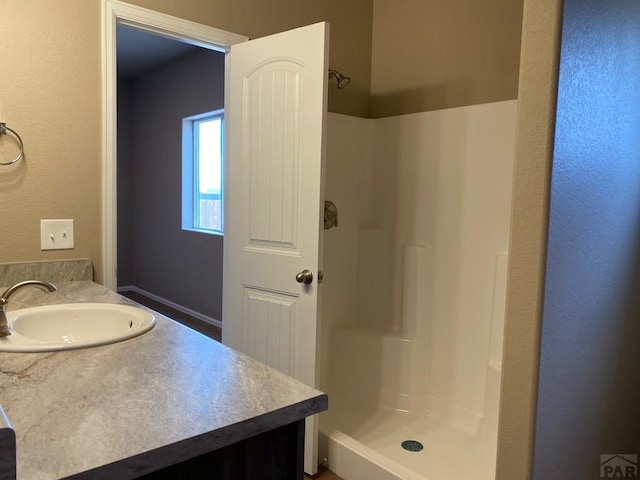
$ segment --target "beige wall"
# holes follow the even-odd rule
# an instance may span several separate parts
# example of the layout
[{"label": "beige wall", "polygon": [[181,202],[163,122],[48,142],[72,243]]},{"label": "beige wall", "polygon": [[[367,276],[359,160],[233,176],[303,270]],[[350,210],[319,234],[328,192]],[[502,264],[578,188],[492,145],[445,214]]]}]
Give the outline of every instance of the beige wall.
[{"label": "beige wall", "polygon": [[[93,257],[98,275],[101,271],[101,193],[100,149],[101,135],[101,35],[100,28],[101,4],[100,0],[20,1],[1,0],[0,27],[4,37],[0,47],[0,71],[4,72],[0,103],[0,119],[22,134],[28,158],[17,166],[0,169],[0,203],[5,206],[3,237],[0,246],[0,262],[77,257]],[[253,37],[257,37],[322,20],[331,22],[331,66],[353,78],[347,89],[330,88],[329,111],[367,117],[372,80],[374,85],[371,112],[378,116],[515,98],[520,2],[494,0],[478,10],[470,0],[458,0],[437,5],[417,0],[404,0],[399,4],[385,0],[302,2],[294,0],[252,0],[217,1],[130,0],[134,4]],[[71,251],[39,251],[39,220],[43,218],[75,218],[76,249]]]},{"label": "beige wall", "polygon": [[497,480],[531,479],[538,373],[540,352],[539,348],[544,288],[548,216],[549,188],[553,150],[561,13],[562,0],[525,0],[524,8],[516,139],[516,152],[511,219],[510,248],[505,332],[503,356],[503,370],[497,472]]},{"label": "beige wall", "polygon": [[[44,0],[0,0],[0,29],[3,39],[0,45],[0,71],[4,72],[0,100],[0,119],[23,135],[27,158],[18,165],[0,169],[0,204],[4,207],[0,262],[89,257],[95,259],[97,274],[101,273],[101,169],[100,165],[101,119],[101,0],[61,0],[55,3]],[[302,2],[295,0],[193,0],[182,2],[170,0],[131,0],[133,4],[240,33],[253,38],[322,20],[331,22],[331,66],[353,78],[347,89],[330,88],[329,111],[367,117],[369,110],[369,97],[373,80],[372,114],[378,116],[515,98],[520,2],[497,0],[483,3],[479,10],[471,0],[440,3],[436,9],[432,2],[373,0]],[[73,218],[76,223],[76,249],[71,251],[39,251],[39,220],[43,218]]]},{"label": "beige wall", "polygon": [[[2,208],[0,235],[0,263],[85,257],[92,258],[96,267],[96,279],[101,277],[101,185],[101,53],[101,0],[61,0],[54,2],[43,0],[0,0],[0,33],[0,68],[2,83],[0,90],[0,120],[20,133],[25,143],[26,159],[11,167],[0,167],[0,204]],[[323,20],[332,23],[331,65],[353,77],[349,90],[330,89],[330,111],[366,116],[369,91],[372,11],[372,0],[305,2],[290,0],[251,1],[193,0],[181,2],[170,0],[135,0],[130,3],[253,37],[260,36]],[[76,249],[41,252],[39,222],[41,218],[74,218]],[[0,156],[14,154],[6,137],[1,143]]]},{"label": "beige wall", "polygon": [[518,69],[522,12],[522,0],[498,0],[472,1],[468,0],[374,0],[370,116],[378,117],[514,99],[518,91]]},{"label": "beige wall", "polygon": [[[80,257],[93,257],[100,275],[101,237],[101,172],[100,168],[101,118],[101,2],[97,0],[0,0],[0,71],[3,77],[0,92],[0,119],[23,135],[27,159],[13,167],[0,167],[0,198],[2,226],[0,232],[0,262]],[[546,226],[546,215],[557,40],[560,0],[526,0],[519,107],[519,133],[514,190],[509,297],[507,316],[499,478],[527,478],[530,470],[542,276]],[[369,81],[372,4],[370,0],[306,2],[295,0],[250,1],[170,0],[136,0],[132,3],[254,37],[323,19],[332,23],[331,64],[353,78],[350,88],[331,94],[331,111],[366,115]],[[381,60],[390,55],[389,50],[419,52],[401,61],[402,74],[412,79],[411,66],[424,63],[428,74],[452,65],[469,63],[466,73],[453,70],[441,80],[422,77],[417,89],[436,94],[422,97],[437,98],[443,95],[435,90],[451,84],[454,91],[475,93],[459,104],[515,98],[517,69],[493,56],[477,59],[472,55],[466,56],[466,46],[487,43],[484,52],[494,48],[503,53],[509,49],[495,38],[473,37],[464,41],[450,40],[446,59],[431,37],[436,32],[451,39],[442,17],[430,15],[411,29],[394,24],[387,0],[376,0],[374,46],[387,37],[388,45],[374,55],[373,94],[378,97],[409,90],[416,85],[389,86],[384,79],[395,72]],[[39,219],[68,217],[76,220],[76,249],[72,251],[39,251]],[[480,75],[486,97],[475,97],[476,88],[456,87],[470,81],[476,68],[483,72],[485,64],[508,77],[501,95],[496,94],[486,73]],[[498,17],[515,30],[519,24],[517,8],[507,1],[490,3],[495,16],[484,20],[488,30],[507,28],[504,23],[491,23]],[[457,31],[472,29],[467,9],[447,6],[454,2],[439,2],[449,17],[457,13],[464,22]],[[402,39],[411,32],[420,32],[432,40],[410,42]],[[381,29],[381,21],[387,13],[397,36]],[[421,110],[452,105],[425,102]],[[513,48],[517,48],[518,38],[511,38]],[[407,21],[419,16],[405,13]],[[452,52],[463,53],[454,61]]]},{"label": "beige wall", "polygon": [[[87,257],[99,260],[101,227],[100,116],[101,95],[100,72],[101,68],[100,1],[62,0],[54,2],[39,0],[0,0],[0,30],[2,37],[0,44],[0,119],[22,136],[25,145],[26,159],[10,167],[0,166],[0,263],[8,262]],[[41,218],[73,218],[75,222],[75,250],[40,251],[40,222]],[[0,150],[0,155],[5,155],[11,147],[5,139]]]},{"label": "beige wall", "polygon": [[332,84],[329,93],[329,111],[366,117],[370,88],[371,58],[371,37],[373,5],[372,0],[333,0],[311,1],[289,0],[195,0],[177,2],[173,0],[128,0],[129,3],[255,38],[322,21],[327,21],[331,24],[330,41],[330,66],[351,77],[351,82],[348,88],[339,90]]}]

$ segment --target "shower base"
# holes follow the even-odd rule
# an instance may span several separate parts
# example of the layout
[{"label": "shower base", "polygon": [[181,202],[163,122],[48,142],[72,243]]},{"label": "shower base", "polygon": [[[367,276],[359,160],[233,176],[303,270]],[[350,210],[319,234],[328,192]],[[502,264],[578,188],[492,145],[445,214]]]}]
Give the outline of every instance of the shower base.
[{"label": "shower base", "polygon": [[[431,413],[420,415],[408,415],[401,412],[382,410],[371,415],[357,427],[346,431],[336,430],[324,439],[326,455],[322,458],[327,467],[345,480],[445,480],[491,480],[495,478],[495,444],[490,436],[463,431]],[[424,445],[424,449],[418,452],[407,451],[400,446],[404,440],[416,440]]]}]

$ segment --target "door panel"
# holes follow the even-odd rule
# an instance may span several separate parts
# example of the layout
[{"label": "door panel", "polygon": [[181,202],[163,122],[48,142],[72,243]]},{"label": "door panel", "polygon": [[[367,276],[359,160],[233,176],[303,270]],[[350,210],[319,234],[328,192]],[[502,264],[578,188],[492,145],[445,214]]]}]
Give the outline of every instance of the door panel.
[{"label": "door panel", "polygon": [[[228,101],[227,112],[225,246],[223,319],[223,342],[312,386],[317,387],[320,290],[317,279],[321,264],[324,159],[328,68],[328,24],[321,23],[232,46],[229,56]],[[305,471],[312,474],[317,470],[317,416],[306,421]],[[306,269],[311,270],[315,278],[311,284],[297,283],[296,274]]]},{"label": "door panel", "polygon": [[295,310],[296,298],[292,296],[257,290],[245,287],[245,311],[244,318],[245,322],[244,339],[245,353],[289,375],[293,375],[294,355],[293,334],[295,323]]}]

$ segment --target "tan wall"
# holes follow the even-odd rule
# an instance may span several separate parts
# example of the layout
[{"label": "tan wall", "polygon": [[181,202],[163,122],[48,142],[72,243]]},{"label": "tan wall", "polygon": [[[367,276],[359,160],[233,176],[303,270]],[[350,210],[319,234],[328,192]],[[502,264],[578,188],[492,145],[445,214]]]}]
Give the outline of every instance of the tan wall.
[{"label": "tan wall", "polygon": [[329,91],[329,111],[360,116],[367,116],[370,87],[371,61],[371,37],[373,6],[372,0],[333,0],[311,1],[289,0],[193,0],[177,2],[173,0],[128,0],[129,3],[255,38],[321,21],[327,21],[331,24],[330,41],[330,66],[351,77],[351,82],[348,88],[339,90],[331,83]]},{"label": "tan wall", "polygon": [[[100,1],[62,0],[54,2],[39,0],[0,0],[0,30],[2,37],[0,44],[0,119],[22,136],[25,145],[26,159],[10,167],[0,165],[0,263],[8,262],[87,257],[99,260],[101,227],[100,116],[101,95],[100,76],[101,66]],[[40,251],[40,220],[44,218],[73,218],[75,222],[75,250]],[[12,148],[5,138],[0,144],[0,154],[4,159]]]},{"label": "tan wall", "polygon": [[[0,169],[0,200],[3,210],[0,262],[50,259],[86,256],[94,259],[100,274],[101,210],[100,130],[101,120],[101,4],[100,0],[20,1],[1,0],[0,28],[4,35],[0,47],[0,71],[4,72],[0,100],[0,119],[23,135],[28,159],[15,166]],[[520,1],[498,0],[483,2],[480,11],[468,0],[440,3],[435,16],[433,3],[409,0],[400,3],[378,0],[370,0],[303,2],[295,0],[252,1],[192,0],[183,3],[170,0],[131,0],[133,4],[255,37],[322,20],[332,23],[330,65],[353,78],[348,89],[330,89],[329,108],[333,112],[368,116],[371,78],[374,86],[371,112],[376,116],[515,98]],[[76,249],[72,251],[39,251],[39,219],[68,217],[76,220]],[[374,70],[371,76],[372,28],[374,51]]]},{"label": "tan wall", "polygon": [[[0,120],[19,131],[24,140],[27,159],[14,167],[0,167],[0,262],[79,257],[93,257],[100,274],[101,224],[101,171],[100,167],[101,119],[101,75],[100,0],[0,0],[0,71],[3,77],[0,92]],[[560,0],[527,0],[525,4],[519,134],[513,204],[510,279],[508,298],[500,453],[498,467],[499,479],[528,478],[530,472],[543,267],[555,78],[557,38]],[[373,69],[373,112],[377,117],[399,103],[413,111],[515,98],[517,70],[513,65],[517,54],[520,20],[517,3],[510,0],[486,2],[438,2],[447,15],[428,15],[433,2],[376,0]],[[323,19],[332,23],[331,65],[352,77],[352,86],[331,96],[330,110],[361,115],[366,114],[369,77],[372,6],[370,0],[307,2],[296,0],[253,1],[167,0],[136,0],[132,3],[254,37]],[[76,220],[76,250],[40,252],[39,219],[68,217]],[[419,9],[424,15],[395,11],[394,5]],[[478,36],[480,25],[483,32],[496,32],[495,38]],[[408,25],[397,25],[401,14]],[[418,65],[427,65],[420,71],[412,71]],[[484,7],[481,11],[473,9],[475,3]],[[390,84],[392,75],[402,79]],[[422,39],[410,38],[420,31]],[[498,71],[498,80],[489,74]]]},{"label": "tan wall", "polygon": [[374,0],[373,27],[373,41],[370,116],[379,117],[514,99],[517,97],[519,52],[522,15],[522,0],[489,0],[480,2],[472,0]]},{"label": "tan wall", "polygon": [[532,474],[536,400],[540,353],[539,349],[544,289],[549,197],[555,118],[562,0],[525,0],[524,9],[516,139],[516,152],[511,219],[510,250],[505,331],[503,357],[503,370],[497,472],[497,480],[530,479]]},{"label": "tan wall", "polygon": [[[27,159],[11,167],[0,167],[0,203],[2,210],[0,232],[0,263],[86,257],[93,258],[98,279],[101,275],[101,187],[101,51],[101,0],[61,0],[54,2],[43,0],[0,0],[0,33],[0,68],[2,84],[0,90],[0,119],[23,136]],[[179,3],[172,0],[135,0],[130,3],[250,36],[256,37],[327,19],[332,25],[331,65],[352,77],[352,84],[345,90],[330,89],[330,111],[366,116],[369,91],[372,11],[371,0],[304,2],[296,0],[272,0],[268,2],[245,0],[226,1],[194,0]],[[76,249],[41,252],[40,246],[39,221],[43,218],[74,218]],[[0,156],[15,153],[6,137],[0,144]]]}]

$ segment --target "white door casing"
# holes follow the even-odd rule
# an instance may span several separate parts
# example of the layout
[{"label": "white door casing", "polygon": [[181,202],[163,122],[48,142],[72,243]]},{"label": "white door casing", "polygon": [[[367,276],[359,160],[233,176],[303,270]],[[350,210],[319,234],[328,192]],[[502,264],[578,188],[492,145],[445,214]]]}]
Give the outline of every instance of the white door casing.
[{"label": "white door casing", "polygon": [[103,85],[102,100],[103,122],[102,169],[103,167],[102,257],[103,271],[98,280],[107,287],[115,291],[117,287],[117,170],[116,151],[117,90],[116,33],[118,24],[124,25],[206,48],[227,53],[233,44],[247,42],[247,37],[155,11],[116,0],[102,0],[103,43],[102,56]]},{"label": "white door casing", "polygon": [[[320,23],[233,46],[228,57],[226,127],[224,288],[223,301],[223,343],[247,354],[294,377],[308,385],[317,387],[318,375],[320,292],[317,273],[321,270],[323,189],[328,70],[328,24]],[[305,471],[313,475],[317,469],[317,416],[307,419],[305,439]],[[309,284],[297,283],[296,274],[306,269],[313,273],[313,281]]]},{"label": "white door casing", "polygon": [[[225,110],[227,128],[225,170],[226,215],[223,318],[230,319],[223,330],[223,341],[235,347],[239,338],[244,342],[244,309],[240,309],[240,323],[233,321],[238,310],[230,307],[232,298],[243,300],[250,314],[250,323],[256,327],[254,338],[264,340],[259,347],[255,342],[251,354],[310,385],[317,386],[318,323],[320,316],[320,299],[317,278],[321,265],[321,207],[323,203],[324,132],[327,93],[328,49],[328,25],[320,24],[248,42],[246,37],[174,17],[116,0],[103,0],[103,70],[105,81],[103,87],[103,270],[100,280],[107,287],[116,290],[117,207],[116,202],[116,25],[120,23],[216,50],[228,52],[234,44],[253,45],[260,51],[273,38],[276,51],[261,63],[263,69],[253,69],[254,79],[271,67],[274,77],[285,78],[284,89],[274,90],[274,97],[285,100],[279,108],[273,103],[274,113],[290,119],[300,135],[297,141],[289,144],[295,147],[295,167],[289,165],[297,178],[282,177],[282,182],[297,180],[297,187],[288,191],[297,195],[290,198],[282,197],[282,205],[295,199],[298,212],[289,224],[283,215],[270,218],[274,225],[294,225],[297,230],[294,237],[273,237],[273,227],[264,239],[264,218],[259,216],[257,239],[252,240],[254,258],[269,251],[282,261],[251,270],[251,264],[243,271],[234,272],[234,261],[228,257],[240,258],[239,248],[233,249],[234,239],[248,238],[248,230],[243,234],[235,228],[243,222],[234,213],[244,201],[241,193],[235,196],[232,175],[240,175],[236,181],[242,185],[242,175],[246,175],[241,150],[236,170],[234,148],[238,137],[230,134],[235,130],[234,109],[230,100],[232,93],[244,95],[244,76],[240,74],[241,82],[230,78],[230,55],[227,55]],[[261,281],[258,273],[281,271],[293,281],[296,273],[309,268],[315,276],[311,286],[296,285],[282,289],[271,287]],[[305,458],[305,471],[315,474],[317,466],[317,418],[307,420]],[[271,132],[257,135],[261,140],[278,134]],[[253,280],[242,283],[246,269]],[[230,282],[239,280],[240,288],[229,288]],[[275,323],[283,325],[282,329],[265,328]],[[237,134],[242,138],[245,134],[241,122]],[[305,30],[312,33],[313,39],[303,34]],[[300,51],[309,48],[309,57]],[[287,101],[296,101],[296,109]],[[238,292],[246,293],[246,297],[238,297]],[[274,349],[282,341],[283,349]],[[295,78],[295,89],[289,82]],[[271,204],[268,212],[276,211]],[[264,168],[268,164],[257,160]],[[312,205],[306,199],[316,199]]]}]

